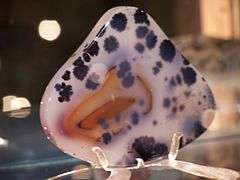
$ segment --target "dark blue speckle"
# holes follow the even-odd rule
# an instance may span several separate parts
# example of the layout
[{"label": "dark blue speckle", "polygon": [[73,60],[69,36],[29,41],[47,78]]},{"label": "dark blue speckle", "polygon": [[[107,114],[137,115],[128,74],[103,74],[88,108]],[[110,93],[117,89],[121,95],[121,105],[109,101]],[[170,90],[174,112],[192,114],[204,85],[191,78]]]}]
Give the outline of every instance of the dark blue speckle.
[{"label": "dark blue speckle", "polygon": [[135,46],[135,50],[140,53],[142,54],[144,51],[144,45],[140,43],[137,43]]},{"label": "dark blue speckle", "polygon": [[135,79],[133,75],[132,75],[130,71],[127,75],[127,76],[124,77],[122,81],[122,85],[126,88],[127,88],[131,87],[134,83]]},{"label": "dark blue speckle", "polygon": [[145,26],[139,26],[136,30],[136,36],[139,38],[144,38],[146,35],[148,31],[148,28]]},{"label": "dark blue speckle", "polygon": [[146,38],[146,46],[150,49],[154,48],[157,42],[157,37],[152,30],[150,33],[149,32]]},{"label": "dark blue speckle", "polygon": [[100,84],[95,82],[90,79],[87,79],[86,84],[86,88],[90,89],[91,90],[96,90],[97,88]]},{"label": "dark blue speckle", "polygon": [[113,16],[111,21],[110,22],[111,27],[116,30],[120,32],[124,30],[125,30],[127,24],[127,20],[126,15],[120,12],[121,13],[118,13]]},{"label": "dark blue speckle", "polygon": [[170,62],[172,62],[174,57],[175,57],[176,51],[176,50],[173,44],[170,40],[165,40],[161,43],[160,48],[160,55],[164,61],[172,63]]},{"label": "dark blue speckle", "polygon": [[132,145],[132,149],[136,152],[136,157],[140,157],[141,158],[145,161],[151,160],[151,159],[155,157],[167,155],[168,153],[168,148],[166,144],[162,143],[156,142],[154,138],[152,137],[145,136],[141,136],[141,137],[135,139],[135,140]]},{"label": "dark blue speckle", "polygon": [[73,65],[76,66],[80,66],[84,65],[84,63],[81,57],[79,57],[74,61]]},{"label": "dark blue speckle", "polygon": [[169,82],[171,87],[175,87],[176,85],[175,79],[172,77],[170,81],[171,82]]},{"label": "dark blue speckle", "polygon": [[133,112],[131,115],[131,120],[133,125],[137,125],[139,122],[139,114],[137,112]]},{"label": "dark blue speckle", "polygon": [[106,52],[111,53],[117,50],[119,46],[119,44],[117,40],[114,36],[110,36],[104,40],[104,47],[105,51],[108,51]]},{"label": "dark blue speckle", "polygon": [[162,64],[161,61],[157,61],[156,64],[157,67],[162,68]]},{"label": "dark blue speckle", "polygon": [[76,78],[82,81],[86,76],[87,74],[89,69],[88,66],[84,65],[80,66],[75,66],[73,70],[73,73]]},{"label": "dark blue speckle", "polygon": [[108,129],[109,128],[109,124],[107,123],[105,119],[101,118],[102,119],[98,119],[100,120],[98,121],[100,125],[102,128],[103,129]]},{"label": "dark blue speckle", "polygon": [[73,73],[76,78],[82,81],[86,76],[89,70],[89,67],[85,65],[81,58],[82,57],[78,57],[78,59],[74,61],[73,65],[75,66],[73,69]]},{"label": "dark blue speckle", "polygon": [[153,137],[143,136],[140,137],[136,139],[135,140],[132,145],[133,150],[135,150],[138,156],[139,156],[145,161],[150,160],[152,158],[155,144],[155,141]]},{"label": "dark blue speckle", "polygon": [[73,95],[72,86],[70,85],[66,85],[63,81],[61,84],[57,83],[54,88],[55,88],[55,89],[58,93],[59,94],[58,101],[62,103],[63,102],[68,102],[70,101],[70,97]]},{"label": "dark blue speckle", "polygon": [[63,74],[62,79],[66,81],[70,80],[70,74],[71,72],[67,70],[66,72],[65,70],[64,76]]},{"label": "dark blue speckle", "polygon": [[164,98],[163,103],[163,107],[168,108],[170,107],[171,103],[170,99],[168,98]]},{"label": "dark blue speckle", "polygon": [[150,24],[150,23],[148,19],[148,17],[145,11],[141,10],[142,9],[137,9],[134,15],[134,19],[136,24],[141,23],[139,24],[144,23],[148,25]]},{"label": "dark blue speckle", "polygon": [[98,42],[94,40],[90,43],[90,45],[85,48],[84,51],[86,53],[90,54],[92,56],[97,56],[99,51],[99,49]]},{"label": "dark blue speckle", "polygon": [[61,90],[64,85],[65,87],[65,83],[59,84],[58,82],[56,85],[55,83],[54,89],[55,87],[56,91],[60,91]]},{"label": "dark blue speckle", "polygon": [[70,85],[66,85],[63,87],[62,88],[59,92],[59,96],[60,95],[58,98],[59,102],[65,102],[63,101],[68,102],[70,101],[70,96],[73,95],[72,86]]},{"label": "dark blue speckle", "polygon": [[183,74],[183,79],[186,85],[187,84],[189,86],[193,85],[196,81],[196,77],[197,75],[195,71],[192,69],[194,68],[188,67],[184,68],[181,68],[182,76]]},{"label": "dark blue speckle", "polygon": [[160,71],[159,67],[153,67],[153,74],[155,75],[159,73]]},{"label": "dark blue speckle", "polygon": [[126,74],[127,72],[131,70],[131,67],[128,61],[124,60],[126,61],[121,62],[119,66],[118,73],[117,71],[117,75],[119,78],[123,78]]},{"label": "dark blue speckle", "polygon": [[108,132],[107,132],[102,135],[102,139],[103,143],[107,144],[111,142],[112,138],[111,134]]}]

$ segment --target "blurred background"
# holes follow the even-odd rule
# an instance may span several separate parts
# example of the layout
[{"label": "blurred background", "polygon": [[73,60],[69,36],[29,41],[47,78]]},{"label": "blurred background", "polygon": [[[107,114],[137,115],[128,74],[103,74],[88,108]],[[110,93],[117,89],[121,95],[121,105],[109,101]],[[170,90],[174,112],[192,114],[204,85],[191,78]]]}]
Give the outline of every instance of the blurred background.
[{"label": "blurred background", "polygon": [[[104,12],[113,7],[130,5],[139,7],[147,11],[155,20],[189,60],[199,69],[209,82],[217,101],[217,115],[209,130],[198,140],[180,151],[179,159],[196,163],[207,165],[231,168],[240,171],[240,43],[240,5],[239,0],[170,0],[166,1],[150,0],[146,1],[142,0],[85,0],[39,1],[27,0],[23,1],[17,0],[1,0],[0,5],[0,179],[44,179],[74,169],[88,165],[63,153],[48,141],[41,128],[39,117],[39,106],[42,95],[50,79],[62,65],[80,45]],[[172,170],[159,171],[146,169],[134,172],[132,179],[199,179],[203,179]],[[84,178],[101,179],[107,175],[100,171],[90,171],[83,174],[69,176],[65,179],[77,179]]]}]

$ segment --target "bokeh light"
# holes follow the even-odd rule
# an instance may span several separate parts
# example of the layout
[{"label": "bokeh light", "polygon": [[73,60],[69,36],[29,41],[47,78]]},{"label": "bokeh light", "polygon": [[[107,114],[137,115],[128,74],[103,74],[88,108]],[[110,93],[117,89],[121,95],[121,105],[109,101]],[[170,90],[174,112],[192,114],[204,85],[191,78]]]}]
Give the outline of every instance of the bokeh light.
[{"label": "bokeh light", "polygon": [[52,41],[58,38],[61,32],[61,28],[59,24],[56,20],[42,20],[39,25],[39,29],[38,27],[40,37],[48,41]]},{"label": "bokeh light", "polygon": [[7,141],[9,140],[3,139],[5,138],[0,137],[0,148],[6,148],[7,147],[9,142]]}]

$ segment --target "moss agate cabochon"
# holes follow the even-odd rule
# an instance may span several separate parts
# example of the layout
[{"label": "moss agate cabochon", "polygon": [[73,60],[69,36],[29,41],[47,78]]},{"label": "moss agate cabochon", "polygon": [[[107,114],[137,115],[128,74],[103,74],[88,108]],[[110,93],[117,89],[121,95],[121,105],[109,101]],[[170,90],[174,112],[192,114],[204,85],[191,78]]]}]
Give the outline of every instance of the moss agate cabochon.
[{"label": "moss agate cabochon", "polygon": [[182,144],[184,147],[202,134],[210,124],[214,116],[214,98],[208,85],[203,77],[176,48],[151,17],[142,10],[134,7],[116,7],[106,12],[95,26],[86,39],[78,49],[56,73],[48,85],[43,96],[40,110],[41,122],[45,132],[50,140],[63,151],[75,157],[91,163],[97,163],[96,155],[91,151],[92,147],[97,146],[103,149],[111,165],[133,165],[138,156],[146,162],[156,157],[163,157],[168,154],[172,136],[175,132],[183,132]]}]

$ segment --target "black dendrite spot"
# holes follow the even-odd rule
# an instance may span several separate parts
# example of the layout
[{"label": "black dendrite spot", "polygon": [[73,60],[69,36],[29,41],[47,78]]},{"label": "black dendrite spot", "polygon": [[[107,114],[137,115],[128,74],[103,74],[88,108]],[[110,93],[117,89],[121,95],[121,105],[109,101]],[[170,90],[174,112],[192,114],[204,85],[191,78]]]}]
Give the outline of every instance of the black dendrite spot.
[{"label": "black dendrite spot", "polygon": [[160,156],[164,156],[168,154],[168,148],[166,144],[162,143],[160,143],[156,142],[154,138],[152,137],[145,136],[141,136],[141,137],[135,139],[135,140],[132,145],[132,149],[137,153],[137,156],[139,156],[145,161],[151,160],[152,158]]},{"label": "black dendrite spot", "polygon": [[112,138],[111,134],[108,132],[104,133],[102,135],[102,142],[105,144],[109,144],[111,142]]},{"label": "black dendrite spot", "polygon": [[89,70],[89,67],[86,65],[84,63],[81,58],[80,56],[73,64],[75,67],[73,69],[73,73],[76,78],[82,81],[86,76]]},{"label": "black dendrite spot", "polygon": [[157,37],[154,33],[153,31],[152,31],[148,33],[146,37],[146,45],[149,49],[153,49],[155,46],[157,42]]},{"label": "black dendrite spot", "polygon": [[63,74],[62,79],[66,81],[70,80],[70,76],[71,72],[67,70],[66,72],[65,70],[64,76]]},{"label": "black dendrite spot", "polygon": [[135,46],[135,50],[141,54],[144,52],[144,45],[140,43],[137,43]]},{"label": "black dendrite spot", "polygon": [[70,98],[73,94],[72,87],[71,85],[67,85],[64,83],[60,83],[62,84],[56,84],[54,88],[55,88],[59,95],[58,100],[58,101],[62,103],[63,102],[69,102],[70,100]]},{"label": "black dendrite spot", "polygon": [[94,40],[90,43],[90,45],[84,49],[84,52],[90,54],[92,56],[97,56],[99,51],[99,49],[98,42]]},{"label": "black dendrite spot", "polygon": [[183,77],[184,82],[189,86],[193,85],[196,81],[196,77],[197,75],[194,69],[190,67],[185,67],[187,68],[181,68],[181,70]]},{"label": "black dendrite spot", "polygon": [[139,38],[144,38],[148,32],[148,28],[145,26],[139,26],[136,30],[136,36]]},{"label": "black dendrite spot", "polygon": [[108,51],[106,52],[111,53],[117,50],[119,46],[119,44],[117,40],[114,36],[110,36],[104,40],[104,47],[105,51]]},{"label": "black dendrite spot", "polygon": [[149,20],[148,19],[147,13],[144,11],[140,9],[137,9],[134,15],[134,19],[136,24],[137,24],[141,23],[140,24],[144,23],[148,25],[150,24]]},{"label": "black dendrite spot", "polygon": [[133,112],[131,115],[131,120],[133,125],[137,125],[139,122],[139,114],[137,112]]},{"label": "black dendrite spot", "polygon": [[126,15],[120,12],[121,13],[118,13],[113,16],[111,21],[110,22],[111,27],[116,30],[120,32],[125,30],[127,23],[127,19]]},{"label": "black dendrite spot", "polygon": [[126,74],[127,72],[131,70],[131,66],[129,62],[126,60],[122,62],[119,64],[118,72],[117,70],[117,75],[119,78],[123,78]]},{"label": "black dendrite spot", "polygon": [[170,63],[172,62],[174,57],[175,57],[176,51],[176,50],[173,44],[170,40],[165,40],[161,43],[160,47],[160,51],[159,55],[161,56],[163,60]]},{"label": "black dendrite spot", "polygon": [[122,84],[125,88],[129,88],[134,84],[135,78],[131,73],[130,71],[122,80]]},{"label": "black dendrite spot", "polygon": [[171,100],[168,98],[164,98],[163,101],[163,107],[168,108],[171,106]]}]

